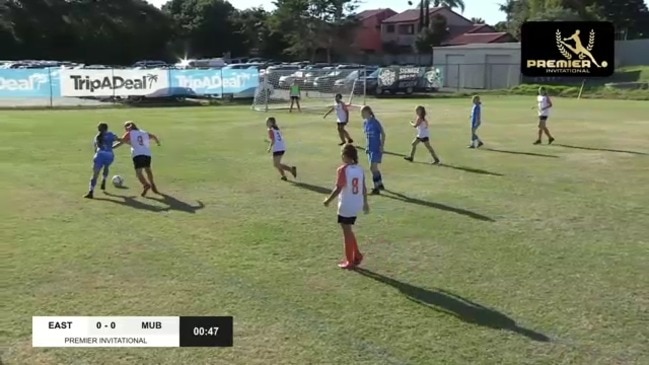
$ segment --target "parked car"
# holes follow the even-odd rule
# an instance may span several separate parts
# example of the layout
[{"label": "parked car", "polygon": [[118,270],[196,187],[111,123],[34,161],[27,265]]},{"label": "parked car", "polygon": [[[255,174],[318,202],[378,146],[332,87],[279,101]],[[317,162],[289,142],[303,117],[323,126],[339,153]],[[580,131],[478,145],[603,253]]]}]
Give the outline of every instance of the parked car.
[{"label": "parked car", "polygon": [[376,95],[387,93],[394,94],[400,93],[411,94],[414,92],[433,92],[438,90],[441,86],[441,79],[438,69],[427,67],[417,67],[398,66],[394,67],[387,67],[379,69],[378,78],[378,84],[376,88]]},{"label": "parked car", "polygon": [[275,88],[279,87],[279,80],[282,75],[282,73],[286,73],[288,71],[297,71],[301,68],[297,65],[280,65],[276,66],[271,66],[267,68],[265,72],[265,76],[269,84]]},{"label": "parked car", "polygon": [[[309,76],[317,75],[317,71],[330,66],[329,64],[324,64],[320,64],[308,65],[302,69],[297,71],[290,75],[281,76],[279,80],[279,88],[288,88],[295,81],[297,85],[302,87],[306,87],[306,81]],[[311,77],[311,81],[312,80],[316,77]],[[312,81],[309,86],[313,85]]]},{"label": "parked car", "polygon": [[378,70],[377,68],[366,68],[362,69],[353,71],[345,77],[337,80],[334,83],[334,92],[348,92],[354,89],[356,94],[358,91],[356,90],[363,90],[365,86],[362,82],[360,85],[360,89],[358,89],[356,84],[357,80],[361,79],[365,79],[374,72]]},{"label": "parked car", "polygon": [[321,92],[334,92],[334,84],[336,80],[343,79],[356,70],[354,69],[336,69],[323,76],[316,77],[313,83],[315,89]]}]

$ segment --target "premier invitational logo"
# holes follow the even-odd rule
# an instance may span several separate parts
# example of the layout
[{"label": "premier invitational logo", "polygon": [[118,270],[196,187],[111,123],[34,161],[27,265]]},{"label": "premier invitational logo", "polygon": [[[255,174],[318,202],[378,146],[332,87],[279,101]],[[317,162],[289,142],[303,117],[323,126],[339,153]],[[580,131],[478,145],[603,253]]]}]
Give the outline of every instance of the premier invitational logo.
[{"label": "premier invitational logo", "polygon": [[525,76],[538,77],[552,76],[557,77],[606,77],[612,75],[614,68],[614,29],[611,23],[605,22],[526,22],[521,29],[522,36],[521,45],[521,71]]},{"label": "premier invitational logo", "polygon": [[92,92],[104,90],[118,90],[122,89],[127,90],[155,90],[155,87],[158,82],[158,75],[150,73],[137,78],[127,78],[119,76],[92,77],[88,75],[69,75],[69,78],[73,81],[75,90],[82,90]]}]

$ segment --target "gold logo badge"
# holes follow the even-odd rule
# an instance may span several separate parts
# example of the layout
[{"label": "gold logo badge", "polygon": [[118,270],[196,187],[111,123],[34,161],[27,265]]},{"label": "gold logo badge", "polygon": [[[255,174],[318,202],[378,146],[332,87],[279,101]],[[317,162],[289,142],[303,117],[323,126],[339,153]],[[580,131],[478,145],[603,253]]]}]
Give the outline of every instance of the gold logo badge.
[{"label": "gold logo badge", "polygon": [[563,74],[568,73],[573,74],[578,73],[589,74],[591,69],[596,68],[607,68],[608,62],[604,60],[598,62],[591,53],[596,44],[596,33],[594,29],[589,30],[588,43],[584,46],[580,37],[580,31],[578,28],[571,37],[564,38],[561,32],[558,28],[555,33],[555,41],[558,51],[565,59],[544,59],[527,60],[527,68],[543,68],[549,73]]}]

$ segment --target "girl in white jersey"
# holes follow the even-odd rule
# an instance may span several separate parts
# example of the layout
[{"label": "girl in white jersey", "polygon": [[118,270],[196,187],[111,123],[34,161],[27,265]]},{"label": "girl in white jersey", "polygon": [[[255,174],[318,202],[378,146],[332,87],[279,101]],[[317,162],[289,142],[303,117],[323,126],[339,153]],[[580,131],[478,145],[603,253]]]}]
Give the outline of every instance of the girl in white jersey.
[{"label": "girl in white jersey", "polygon": [[542,143],[542,137],[544,132],[548,138],[548,144],[552,144],[555,140],[551,134],[547,126],[547,120],[549,116],[550,110],[552,108],[553,104],[544,87],[540,87],[537,98],[537,105],[539,121],[538,128],[538,137],[534,144],[537,145]]},{"label": "girl in white jersey", "polygon": [[346,131],[345,127],[349,121],[349,110],[348,105],[343,102],[341,94],[335,94],[335,102],[333,106],[324,114],[323,119],[325,118],[330,114],[335,111],[337,119],[337,129],[341,142],[339,143],[340,147],[346,143],[350,143],[350,144],[354,142],[351,137],[349,133]]},{"label": "girl in white jersey", "polygon": [[405,160],[412,162],[414,159],[414,155],[416,151],[416,148],[419,143],[423,143],[426,148],[427,148],[433,159],[433,164],[440,164],[440,160],[437,155],[430,143],[430,137],[428,121],[427,121],[425,108],[422,106],[417,106],[415,112],[417,117],[416,121],[409,123],[417,130],[417,134],[411,145],[411,151],[409,156],[404,157]]},{"label": "girl in white jersey", "polygon": [[279,172],[281,176],[281,180],[286,181],[287,179],[285,172],[286,171],[290,172],[295,179],[297,176],[297,170],[296,166],[289,167],[281,162],[282,158],[285,153],[286,148],[284,139],[274,117],[269,117],[266,121],[266,125],[268,129],[268,136],[270,143],[267,151],[273,153],[273,165]]},{"label": "girl in white jersey", "polygon": [[[152,154],[150,148],[150,139],[153,139],[160,147],[160,142],[157,136],[154,135],[138,128],[133,121],[128,121],[124,123],[125,132],[120,142],[115,145],[115,149],[123,143],[128,143],[131,147],[131,154],[137,178],[141,182],[143,189],[141,196],[144,197],[150,189],[156,194],[160,194],[154,182],[151,166],[151,162]],[[145,178],[143,171],[147,174]]]},{"label": "girl in white jersey", "polygon": [[338,222],[342,229],[344,240],[344,245],[345,259],[337,265],[343,269],[353,269],[362,263],[363,256],[359,250],[356,238],[352,228],[356,221],[357,215],[362,211],[369,214],[369,207],[367,199],[367,191],[363,169],[358,163],[358,151],[352,144],[346,144],[342,150],[342,157],[343,165],[337,169],[336,185],[329,197],[324,200],[323,205],[328,206],[333,199],[338,197]]}]

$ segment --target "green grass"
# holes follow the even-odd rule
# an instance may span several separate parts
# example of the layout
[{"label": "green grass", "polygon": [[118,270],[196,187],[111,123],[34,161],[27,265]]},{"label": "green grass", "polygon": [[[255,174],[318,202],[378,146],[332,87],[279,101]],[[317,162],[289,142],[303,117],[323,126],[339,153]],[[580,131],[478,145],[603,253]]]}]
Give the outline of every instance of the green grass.
[{"label": "green grass", "polygon": [[[649,243],[648,209],[649,133],[646,102],[557,99],[550,125],[560,145],[532,146],[536,125],[532,98],[485,96],[482,136],[491,150],[467,150],[469,100],[445,99],[423,101],[431,113],[433,141],[447,167],[408,162],[388,154],[383,165],[385,184],[393,193],[370,198],[371,214],[359,218],[357,234],[366,258],[365,273],[343,272],[335,266],[342,253],[341,236],[335,221],[335,208],[322,207],[323,191],[331,187],[340,156],[333,121],[311,114],[276,113],[288,143],[287,163],[299,165],[299,183],[280,182],[265,151],[263,115],[242,107],[60,111],[3,111],[0,118],[0,250],[3,256],[1,333],[2,364],[50,365],[191,364],[356,364],[360,365],[405,364],[536,364],[648,364]],[[236,344],[233,349],[35,349],[31,347],[31,319],[35,315],[234,315]],[[126,148],[118,150],[113,172],[126,177],[129,190],[110,190],[111,195],[91,201],[82,199],[89,175],[92,137],[98,121],[106,120],[115,129],[128,118],[162,137],[164,146],[155,149],[154,165],[160,188],[177,200],[165,202],[139,197]],[[406,123],[417,100],[380,100],[374,105],[388,133],[387,151],[405,153],[414,134]],[[357,115],[349,126],[353,135],[361,139]],[[422,148],[415,158],[423,162],[427,156]]]}]

